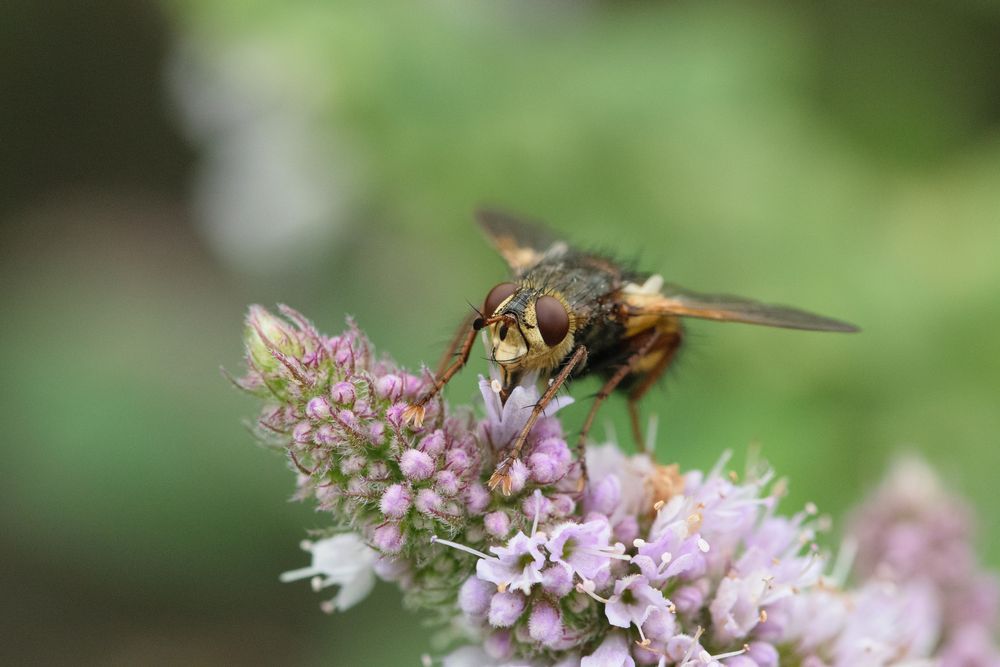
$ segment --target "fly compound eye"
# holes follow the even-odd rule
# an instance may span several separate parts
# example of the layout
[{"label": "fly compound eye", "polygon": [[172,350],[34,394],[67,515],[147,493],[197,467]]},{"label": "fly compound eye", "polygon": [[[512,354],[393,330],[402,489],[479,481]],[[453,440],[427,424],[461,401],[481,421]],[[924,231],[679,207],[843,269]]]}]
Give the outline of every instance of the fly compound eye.
[{"label": "fly compound eye", "polygon": [[517,286],[512,283],[501,283],[493,288],[488,294],[485,300],[483,313],[487,317],[494,315],[500,304],[513,294],[517,290]]},{"label": "fly compound eye", "polygon": [[561,301],[551,296],[546,295],[537,299],[535,306],[537,324],[542,337],[545,343],[550,346],[558,345],[567,335],[569,328],[569,316]]}]

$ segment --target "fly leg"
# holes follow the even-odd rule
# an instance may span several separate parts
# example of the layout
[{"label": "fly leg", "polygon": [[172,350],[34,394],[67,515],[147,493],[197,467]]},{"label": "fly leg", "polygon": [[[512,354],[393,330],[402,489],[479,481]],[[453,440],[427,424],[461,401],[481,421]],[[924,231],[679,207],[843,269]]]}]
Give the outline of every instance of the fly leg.
[{"label": "fly leg", "polygon": [[551,380],[548,387],[534,407],[525,424],[515,439],[508,453],[498,465],[488,482],[490,489],[494,490],[499,486],[504,496],[511,493],[512,481],[510,474],[511,467],[519,458],[524,445],[533,426],[548,404],[553,398],[575,368],[585,362],[587,355],[587,348],[580,344],[575,350],[558,374]]},{"label": "fly leg", "polygon": [[463,344],[467,337],[468,330],[472,327],[474,320],[477,315],[475,312],[470,312],[464,319],[453,335],[444,353],[440,359],[436,370],[435,377],[439,377],[443,375],[449,367],[455,358],[461,354]]},{"label": "fly leg", "polygon": [[651,350],[651,352],[659,351],[662,355],[649,370],[645,372],[641,380],[628,393],[628,406],[633,434],[638,450],[642,453],[647,453],[640,425],[638,403],[641,399],[664,373],[674,358],[675,354],[681,343],[681,334],[675,330],[663,334],[657,346],[658,350]]},{"label": "fly leg", "polygon": [[460,327],[449,349],[448,356],[452,356],[452,352],[461,340],[461,345],[453,361],[445,367],[447,357],[443,359],[441,365],[445,369],[438,373],[432,388],[425,393],[420,399],[406,408],[402,416],[405,423],[412,423],[418,427],[422,425],[427,403],[440,392],[447,383],[467,362],[478,332],[474,324],[470,327],[467,323],[463,323],[463,327],[468,326],[468,330],[463,340]]},{"label": "fly leg", "polygon": [[635,352],[613,373],[597,393],[579,434],[577,445],[577,460],[581,468],[581,489],[587,482],[586,452],[586,439],[595,417],[602,403],[625,378],[635,372],[636,368],[641,362],[662,340],[661,332],[654,329],[639,345]]}]

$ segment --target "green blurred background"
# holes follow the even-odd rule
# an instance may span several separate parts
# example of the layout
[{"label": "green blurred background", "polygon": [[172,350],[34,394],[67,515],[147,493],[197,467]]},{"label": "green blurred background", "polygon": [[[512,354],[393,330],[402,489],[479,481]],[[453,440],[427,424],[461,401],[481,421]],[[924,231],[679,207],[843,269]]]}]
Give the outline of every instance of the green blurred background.
[{"label": "green blurred background", "polygon": [[[839,521],[901,447],[920,450],[973,502],[981,517],[980,554],[1000,566],[996,481],[1000,457],[1000,6],[983,1],[718,3],[590,2],[170,2],[19,2],[6,6],[0,67],[0,240],[3,481],[0,497],[2,662],[70,664],[416,664],[430,641],[388,585],[348,614],[327,618],[307,585],[279,585],[277,573],[306,563],[297,541],[327,519],[288,501],[293,482],[281,458],[257,448],[242,425],[257,405],[231,389],[217,368],[240,369],[241,320],[246,304],[288,302],[332,333],[353,313],[379,346],[407,365],[435,360],[457,321],[505,272],[470,221],[473,207],[487,201],[543,219],[582,245],[608,248],[685,286],[795,304],[859,323],[864,334],[840,337],[696,322],[678,371],[643,406],[660,417],[659,457],[690,467],[710,465],[725,447],[741,452],[753,441],[791,482],[790,511],[811,499]],[[623,405],[615,400],[598,421],[626,436]],[[449,391],[453,401],[470,397],[479,367],[464,373]]]}]

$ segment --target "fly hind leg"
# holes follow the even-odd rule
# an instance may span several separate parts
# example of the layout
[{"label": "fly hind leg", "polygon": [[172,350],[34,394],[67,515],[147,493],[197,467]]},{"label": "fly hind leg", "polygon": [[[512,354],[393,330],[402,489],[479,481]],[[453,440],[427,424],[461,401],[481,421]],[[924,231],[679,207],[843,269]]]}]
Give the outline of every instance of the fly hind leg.
[{"label": "fly hind leg", "polygon": [[628,396],[628,406],[632,430],[638,451],[647,454],[647,449],[640,424],[638,403],[649,390],[663,375],[675,357],[682,339],[680,331],[676,330],[662,331],[655,347],[649,351],[648,359],[652,364],[648,370],[643,370],[641,378],[637,382],[630,390]]},{"label": "fly hind leg", "polygon": [[[586,456],[586,439],[595,417],[601,405],[612,392],[628,377],[642,372],[645,364],[652,363],[658,366],[660,361],[651,357],[669,341],[669,335],[658,329],[651,329],[640,341],[632,354],[627,358],[626,362],[616,369],[597,393],[579,434],[577,445],[577,459],[581,468],[581,484],[585,484],[587,479]],[[645,376],[640,382],[645,383]],[[630,410],[632,405],[630,398]]]}]

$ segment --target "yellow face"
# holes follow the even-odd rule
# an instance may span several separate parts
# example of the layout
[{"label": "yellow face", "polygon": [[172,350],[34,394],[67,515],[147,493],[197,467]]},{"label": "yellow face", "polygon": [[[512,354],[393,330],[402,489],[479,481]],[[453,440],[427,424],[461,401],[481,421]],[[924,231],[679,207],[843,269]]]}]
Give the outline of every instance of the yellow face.
[{"label": "yellow face", "polygon": [[539,293],[527,286],[516,286],[511,283],[504,283],[493,289],[487,298],[485,314],[488,322],[488,338],[491,358],[501,367],[505,386],[509,387],[515,374],[536,370],[548,371],[556,367],[572,351],[574,342],[575,320],[564,298],[557,293]]}]

